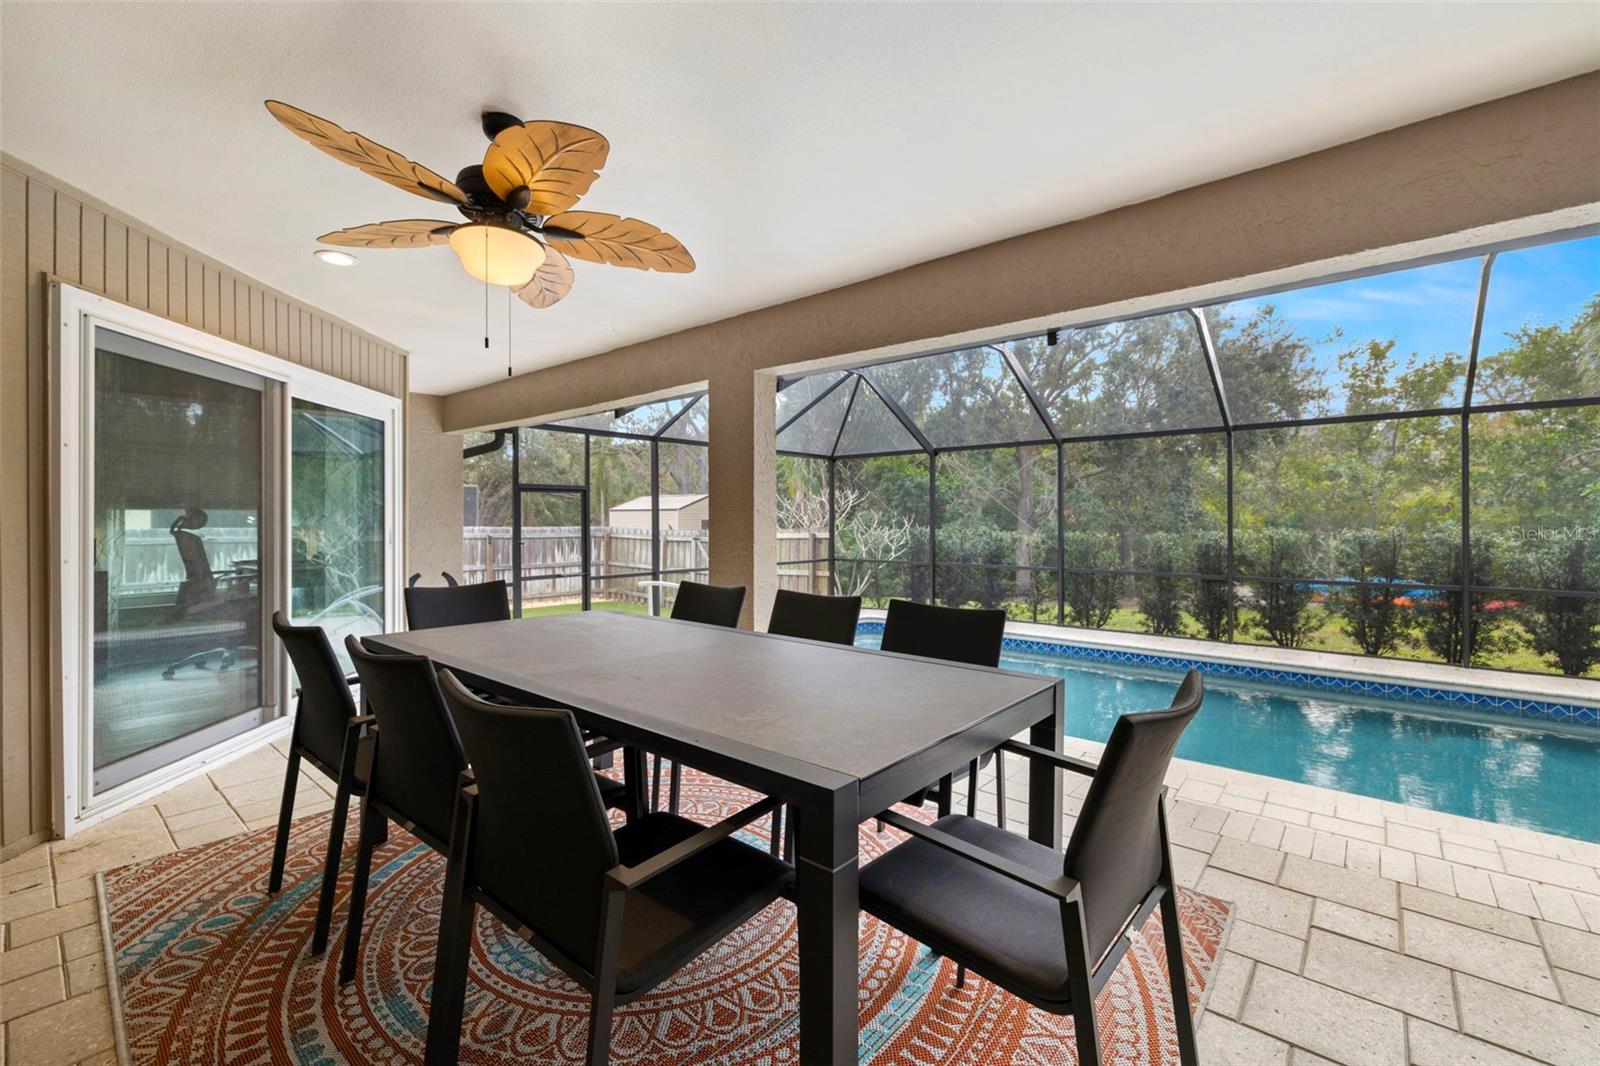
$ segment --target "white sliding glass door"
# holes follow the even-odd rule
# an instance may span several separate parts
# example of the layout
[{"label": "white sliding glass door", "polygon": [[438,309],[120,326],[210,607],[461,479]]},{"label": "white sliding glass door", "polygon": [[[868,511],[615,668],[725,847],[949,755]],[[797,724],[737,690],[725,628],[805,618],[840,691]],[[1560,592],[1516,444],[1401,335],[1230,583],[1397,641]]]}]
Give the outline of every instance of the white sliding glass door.
[{"label": "white sliding glass door", "polygon": [[286,726],[293,677],[269,624],[273,611],[325,628],[343,659],[343,637],[394,629],[398,561],[399,401],[66,286],[56,286],[61,326],[56,365],[56,531],[60,550],[55,599],[61,673],[56,729],[58,828],[71,832],[204,765]]},{"label": "white sliding glass door", "polygon": [[109,328],[93,329],[92,581],[93,599],[92,765],[94,791],[101,792],[262,723],[267,694],[261,670],[263,591],[273,582],[272,559],[263,557],[263,527],[266,522],[270,404],[277,383]]}]

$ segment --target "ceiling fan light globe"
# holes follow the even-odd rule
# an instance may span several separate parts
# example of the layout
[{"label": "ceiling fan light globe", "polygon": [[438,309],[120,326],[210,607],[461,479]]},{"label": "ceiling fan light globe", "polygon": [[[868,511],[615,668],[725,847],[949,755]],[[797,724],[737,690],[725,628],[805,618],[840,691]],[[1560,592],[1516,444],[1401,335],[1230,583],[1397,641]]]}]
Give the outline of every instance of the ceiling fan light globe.
[{"label": "ceiling fan light globe", "polygon": [[512,287],[520,286],[529,282],[545,260],[545,249],[540,243],[527,235],[507,227],[481,223],[458,226],[450,235],[449,244],[460,260],[464,269],[475,278],[490,284]]}]

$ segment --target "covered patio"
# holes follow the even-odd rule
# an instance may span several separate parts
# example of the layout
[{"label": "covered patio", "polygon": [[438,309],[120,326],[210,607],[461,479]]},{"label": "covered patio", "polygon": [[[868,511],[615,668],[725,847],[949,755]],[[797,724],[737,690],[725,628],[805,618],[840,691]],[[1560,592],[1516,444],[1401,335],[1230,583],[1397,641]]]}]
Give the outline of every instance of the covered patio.
[{"label": "covered patio", "polygon": [[0,77],[0,1066],[280,1063],[893,1064],[1582,1065],[1600,1060],[1600,163],[1600,25],[1585,4],[407,4],[7,5]]}]

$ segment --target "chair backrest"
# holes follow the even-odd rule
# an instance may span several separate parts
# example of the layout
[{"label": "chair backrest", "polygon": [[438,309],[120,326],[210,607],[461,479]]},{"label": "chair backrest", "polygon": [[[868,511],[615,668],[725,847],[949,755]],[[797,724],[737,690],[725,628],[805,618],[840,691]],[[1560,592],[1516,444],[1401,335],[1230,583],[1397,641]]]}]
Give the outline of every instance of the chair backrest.
[{"label": "chair backrest", "polygon": [[689,581],[679,583],[670,618],[733,628],[737,626],[746,593],[745,586],[723,587]]},{"label": "chair backrest", "polygon": [[272,626],[291,659],[300,687],[294,730],[295,739],[327,767],[337,769],[340,764],[347,723],[357,712],[345,675],[325,632],[319,625],[298,626],[291,624],[280,610],[272,615]]},{"label": "chair backrest", "polygon": [[446,669],[439,680],[472,766],[478,792],[472,868],[474,881],[537,933],[582,966],[593,970],[604,873],[619,862],[618,852],[575,719],[569,710],[498,706],[477,698]]},{"label": "chair backrest", "polygon": [[467,765],[455,728],[444,703],[432,662],[425,656],[378,654],[368,651],[354,635],[346,637],[346,645],[361,681],[363,698],[379,722],[377,755],[370,795],[442,842],[448,839],[460,773]]},{"label": "chair backrest", "polygon": [[768,627],[768,633],[849,645],[854,643],[861,604],[860,596],[826,596],[781,589],[776,594]]},{"label": "chair backrest", "polygon": [[213,599],[215,595],[215,578],[204,541],[194,530],[205,527],[208,519],[206,512],[198,508],[186,508],[184,512],[169,525],[169,534],[173,537],[185,574],[177,594],[176,607],[181,610],[200,602]]},{"label": "chair backrest", "polygon": [[930,605],[902,600],[890,600],[881,644],[882,650],[956,662],[994,667],[999,664],[1007,616],[1004,610],[967,609]]},{"label": "chair backrest", "polygon": [[1159,827],[1159,804],[1164,777],[1181,734],[1200,708],[1204,685],[1199,671],[1189,670],[1167,710],[1122,715],[1115,724],[1085,797],[1064,857],[1064,873],[1082,884],[1090,958],[1098,958],[1117,936],[1133,911],[1158,882],[1164,859]]},{"label": "chair backrest", "polygon": [[503,579],[465,585],[457,584],[450,575],[444,574],[448,584],[442,587],[426,587],[409,585],[403,590],[409,628],[415,630],[505,620],[511,618],[508,595],[508,584]]}]

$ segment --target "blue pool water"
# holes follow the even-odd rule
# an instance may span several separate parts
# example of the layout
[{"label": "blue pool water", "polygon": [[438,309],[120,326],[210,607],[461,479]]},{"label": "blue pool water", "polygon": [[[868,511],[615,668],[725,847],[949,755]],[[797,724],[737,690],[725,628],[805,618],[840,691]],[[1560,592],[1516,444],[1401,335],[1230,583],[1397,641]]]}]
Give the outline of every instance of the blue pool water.
[{"label": "blue pool water", "polygon": [[[1600,730],[1590,737],[1470,718],[1446,717],[1434,708],[1208,677],[1204,705],[1177,747],[1178,757],[1441,811],[1600,842]],[[1120,713],[1167,707],[1182,675],[1176,671],[1115,666],[1007,651],[1001,664],[1005,668],[1065,679],[1067,735],[1103,743]],[[880,636],[872,632],[857,639],[862,647],[877,647]]]}]

